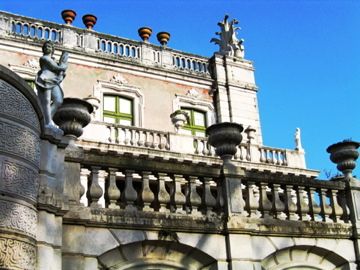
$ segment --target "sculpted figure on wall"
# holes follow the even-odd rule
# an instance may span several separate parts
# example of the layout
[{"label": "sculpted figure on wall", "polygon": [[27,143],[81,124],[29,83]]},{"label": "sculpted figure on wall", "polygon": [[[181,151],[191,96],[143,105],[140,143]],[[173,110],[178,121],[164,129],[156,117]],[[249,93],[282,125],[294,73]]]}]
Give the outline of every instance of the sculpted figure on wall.
[{"label": "sculpted figure on wall", "polygon": [[54,46],[52,42],[46,41],[43,45],[42,50],[44,55],[39,59],[40,65],[40,70],[37,74],[35,82],[38,93],[38,96],[43,109],[45,120],[45,125],[52,127],[56,127],[56,126],[52,119],[56,111],[62,103],[64,96],[63,91],[60,84],[63,80],[65,76],[65,72],[67,68],[67,62],[69,56],[67,52],[63,52],[58,63],[56,61],[53,55],[54,53]]},{"label": "sculpted figure on wall", "polygon": [[216,44],[220,46],[219,51],[221,54],[243,58],[244,56],[244,48],[243,44],[244,40],[242,39],[238,40],[236,30],[240,29],[240,27],[237,27],[238,22],[235,18],[229,22],[228,20],[229,16],[225,14],[224,20],[218,23],[218,27],[219,25],[221,30],[222,31],[214,33],[220,36],[220,39],[216,38],[212,38],[210,42],[214,42]]}]

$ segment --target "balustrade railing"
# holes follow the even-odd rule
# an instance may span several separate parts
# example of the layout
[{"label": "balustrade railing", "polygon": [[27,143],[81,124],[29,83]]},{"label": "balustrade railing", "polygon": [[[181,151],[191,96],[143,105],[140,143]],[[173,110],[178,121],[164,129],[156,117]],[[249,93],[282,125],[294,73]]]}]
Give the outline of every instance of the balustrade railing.
[{"label": "balustrade railing", "polygon": [[56,43],[62,42],[62,34],[61,26],[59,25],[49,23],[39,22],[29,18],[24,18],[20,17],[18,18],[10,18],[9,22],[11,26],[10,33],[16,36],[25,37],[30,39],[41,40],[50,40]]},{"label": "balustrade railing", "polygon": [[75,27],[35,19],[4,12],[0,12],[0,36],[3,35],[13,37],[24,37],[30,40],[36,41],[43,40],[50,40],[60,45],[66,46],[68,48],[82,49],[100,54],[118,56],[127,61],[135,61],[146,65],[161,66],[162,68],[187,72],[209,76],[208,67],[208,58],[194,55],[162,47],[152,44],[144,44],[143,42],[135,41]]},{"label": "balustrade railing", "polygon": [[285,149],[281,149],[266,147],[259,147],[260,156],[260,160],[258,160],[262,163],[267,163],[275,165],[281,165],[285,166],[289,164],[288,163],[286,155],[286,151]]},{"label": "balustrade railing", "polygon": [[200,177],[189,175],[170,174],[161,172],[139,171],[127,169],[113,168],[104,168],[95,166],[81,168],[81,173],[80,182],[83,187],[80,202],[87,206],[95,208],[102,208],[121,209],[133,211],[156,212],[187,214],[198,216],[203,214],[208,215],[215,212],[217,204],[220,200],[218,197],[220,187],[217,185],[218,179],[211,177]]},{"label": "balustrade railing", "polygon": [[[83,164],[80,175],[80,182],[83,188],[80,197],[80,202],[87,206],[94,208],[102,208],[119,209],[135,211],[172,213],[197,216],[220,214],[224,213],[224,199],[233,195],[227,194],[219,177],[203,175],[199,176],[183,174],[172,174],[156,170],[152,171],[146,171],[128,168],[118,168],[88,165]],[[243,200],[242,205],[244,205],[243,216],[249,218],[316,222],[335,223],[349,223],[349,213],[345,191],[345,184],[341,182],[331,182],[298,177],[280,176],[278,178],[270,177],[238,177],[242,187],[242,196],[236,196],[237,200]]]},{"label": "balustrade railing", "polygon": [[115,143],[117,144],[134,146],[150,148],[164,150],[170,150],[170,144],[169,133],[158,131],[138,128],[113,124],[106,124],[109,131],[109,136],[108,141],[111,143]]},{"label": "balustrade railing", "polygon": [[349,214],[344,189],[344,185],[326,181],[305,179],[300,185],[298,181],[287,181],[290,183],[283,183],[274,179],[270,182],[265,180],[257,179],[245,179],[242,180],[243,188],[243,198],[247,217],[264,218],[270,218],[283,220],[304,221],[311,221],[333,223],[349,223]]},{"label": "balustrade railing", "polygon": [[208,73],[208,62],[206,58],[201,58],[183,54],[173,53],[173,64],[177,69],[184,70],[192,71],[202,73]]}]

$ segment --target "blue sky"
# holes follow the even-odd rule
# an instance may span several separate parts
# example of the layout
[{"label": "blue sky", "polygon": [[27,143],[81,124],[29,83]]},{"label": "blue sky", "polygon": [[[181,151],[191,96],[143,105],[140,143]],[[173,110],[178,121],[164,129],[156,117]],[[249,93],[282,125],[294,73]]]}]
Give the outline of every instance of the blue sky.
[{"label": "blue sky", "polygon": [[[360,0],[325,1],[305,0],[276,0],[256,1],[204,0],[142,1],[128,0],[116,1],[78,0],[46,1],[34,0],[30,1],[16,0],[8,1],[2,0],[0,4],[0,10],[56,22],[62,23],[60,12],[64,9],[74,9],[78,15],[73,25],[83,27],[81,16],[89,12],[99,18],[94,30],[132,39],[139,40],[137,29],[142,26],[151,26],[154,32],[167,31],[171,33],[169,47],[205,56],[211,56],[218,48],[208,41],[218,32],[217,22],[223,19],[224,13],[239,20],[241,28],[238,36],[245,39],[245,58],[254,61],[256,82],[260,89],[258,94],[264,145],[283,148],[294,148],[294,129],[299,126],[302,131],[302,143],[305,149],[308,168],[327,171],[336,174],[335,165],[331,163],[325,150],[331,144],[347,138],[360,141]],[[149,41],[157,43],[155,35]],[[360,175],[360,169],[356,168],[355,174]],[[321,177],[326,177],[322,172]]]}]

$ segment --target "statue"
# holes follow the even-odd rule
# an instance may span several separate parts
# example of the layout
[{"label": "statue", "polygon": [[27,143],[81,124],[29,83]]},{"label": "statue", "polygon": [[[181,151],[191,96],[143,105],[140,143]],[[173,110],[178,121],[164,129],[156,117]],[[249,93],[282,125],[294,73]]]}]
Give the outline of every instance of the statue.
[{"label": "statue", "polygon": [[303,151],[302,145],[301,142],[301,133],[300,128],[296,128],[295,135],[294,134],[295,138],[295,149],[299,151]]},{"label": "statue", "polygon": [[64,78],[68,63],[67,63],[69,55],[67,52],[63,52],[60,58],[59,63],[56,62],[54,56],[54,46],[51,41],[47,41],[42,45],[43,56],[39,59],[40,65],[40,70],[37,74],[35,81],[39,99],[44,113],[45,121],[45,125],[51,127],[56,127],[56,126],[52,119],[55,113],[63,101],[64,96],[63,91],[60,85]]},{"label": "statue", "polygon": [[229,22],[228,21],[229,16],[225,14],[224,20],[218,23],[218,26],[220,26],[221,32],[216,32],[215,34],[219,35],[221,39],[213,38],[212,38],[210,42],[214,42],[216,44],[220,46],[219,51],[221,54],[243,58],[244,56],[244,48],[243,44],[244,40],[242,39],[239,40],[236,35],[236,30],[240,29],[240,27],[236,27],[235,24],[236,26],[239,22],[235,19]]}]

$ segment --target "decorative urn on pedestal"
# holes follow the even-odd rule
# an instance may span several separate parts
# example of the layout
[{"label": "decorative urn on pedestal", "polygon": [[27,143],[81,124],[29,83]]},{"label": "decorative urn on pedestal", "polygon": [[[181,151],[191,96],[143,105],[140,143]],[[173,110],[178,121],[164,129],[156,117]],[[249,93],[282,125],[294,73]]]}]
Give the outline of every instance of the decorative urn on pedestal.
[{"label": "decorative urn on pedestal", "polygon": [[64,135],[71,138],[69,145],[73,146],[76,139],[81,136],[83,132],[83,128],[90,123],[91,119],[91,114],[93,111],[93,106],[88,102],[84,100],[76,98],[65,98],[61,106],[57,111],[54,116],[54,122],[64,131]]},{"label": "decorative urn on pedestal", "polygon": [[142,27],[138,29],[138,33],[141,38],[144,42],[150,42],[148,41],[152,33],[152,29],[149,27]]},{"label": "decorative urn on pedestal", "polygon": [[157,38],[160,44],[164,46],[166,46],[170,38],[170,33],[166,32],[160,32],[157,34]]},{"label": "decorative urn on pedestal", "polygon": [[61,15],[66,24],[71,25],[73,21],[74,21],[77,14],[76,13],[74,10],[63,10],[61,13]]},{"label": "decorative urn on pedestal", "polygon": [[337,164],[337,169],[344,174],[345,178],[350,179],[352,176],[352,172],[356,166],[356,161],[359,155],[358,150],[360,143],[350,140],[345,140],[331,145],[327,148],[327,152],[330,153],[330,159],[332,162]]},{"label": "decorative urn on pedestal", "polygon": [[88,28],[86,29],[92,30],[97,21],[97,17],[95,15],[89,14],[87,14],[82,17],[82,18],[84,25]]},{"label": "decorative urn on pedestal", "polygon": [[178,132],[180,128],[184,126],[188,121],[189,123],[189,116],[187,112],[182,110],[177,110],[170,114],[170,117],[173,124],[174,125],[177,132]]},{"label": "decorative urn on pedestal", "polygon": [[215,151],[218,156],[226,163],[230,161],[235,154],[237,150],[237,146],[241,143],[242,137],[241,133],[243,130],[243,126],[236,123],[226,122],[210,125],[206,130],[206,135],[209,135],[208,141],[211,146],[215,147]]}]

